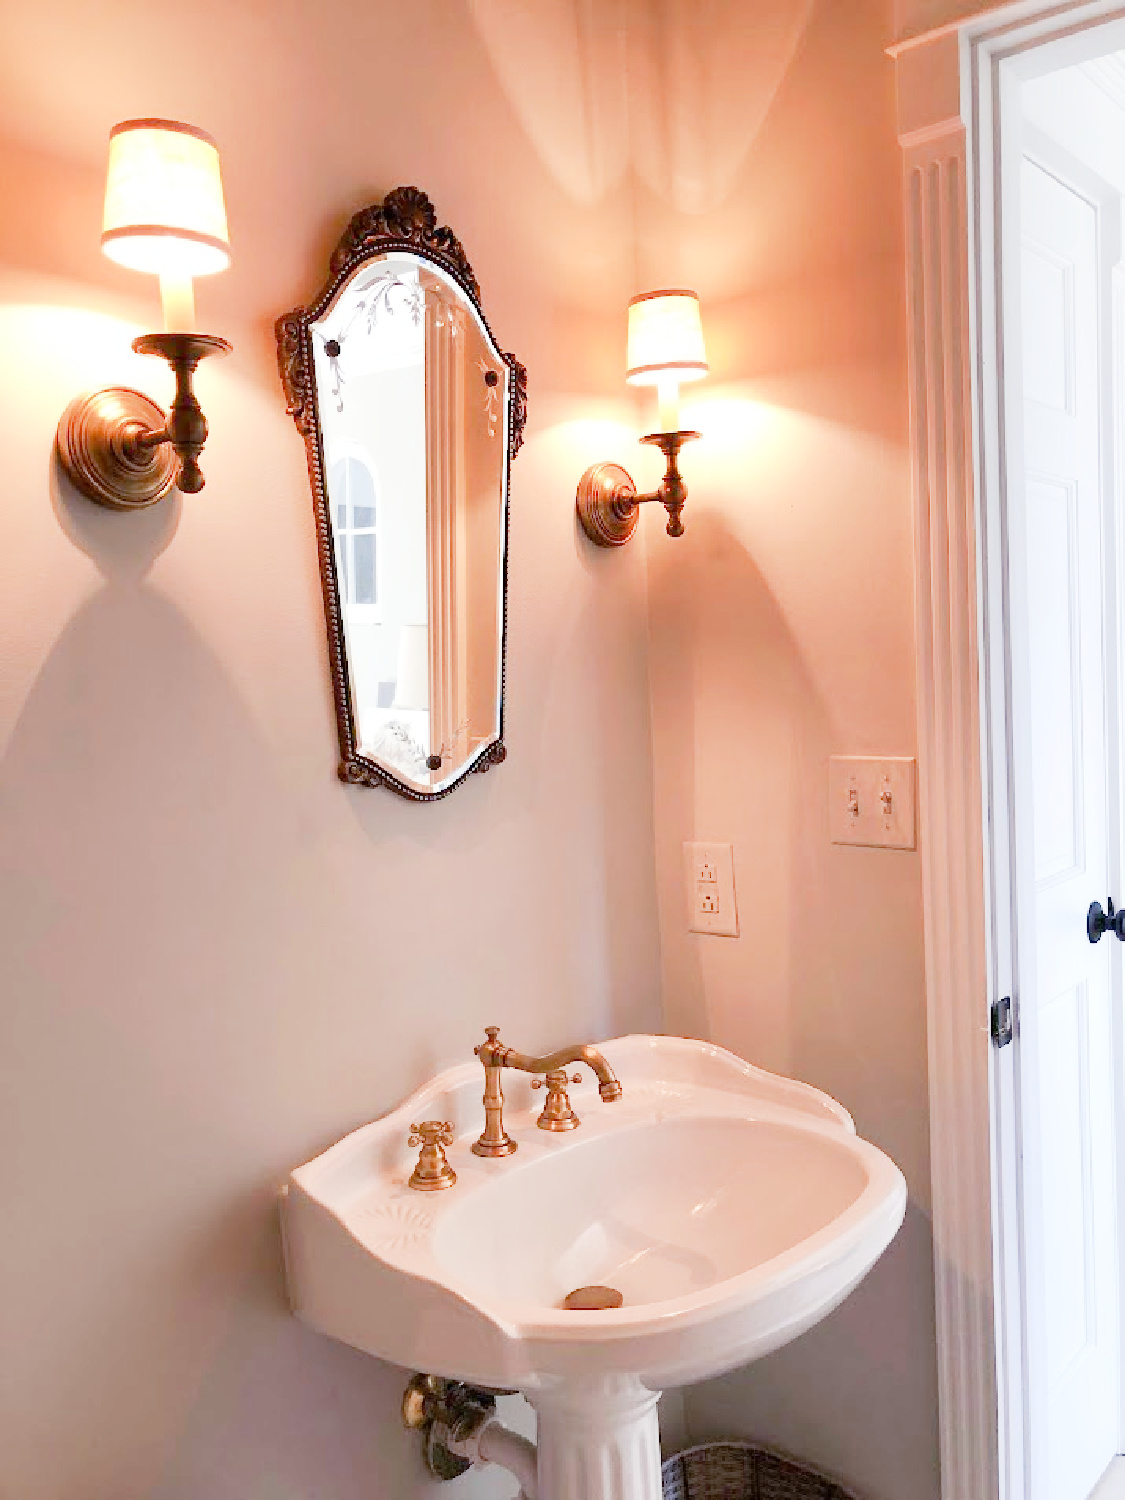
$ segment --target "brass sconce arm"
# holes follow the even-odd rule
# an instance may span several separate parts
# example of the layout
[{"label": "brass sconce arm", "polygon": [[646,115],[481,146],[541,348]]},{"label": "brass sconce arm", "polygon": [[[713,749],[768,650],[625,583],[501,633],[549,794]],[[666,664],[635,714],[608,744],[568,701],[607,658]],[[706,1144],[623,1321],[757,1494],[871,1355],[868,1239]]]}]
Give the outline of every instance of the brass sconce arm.
[{"label": "brass sconce arm", "polygon": [[211,335],[192,333],[157,333],[137,337],[132,346],[136,352],[165,358],[176,377],[176,392],[167,416],[150,398],[131,388],[111,387],[78,398],[67,408],[59,424],[56,445],[62,465],[77,488],[93,501],[115,510],[134,510],[148,507],[163,498],[175,484],[184,493],[197,493],[205,484],[198,462],[209,428],[193,389],[193,377],[200,360],[210,355],[224,355],[232,349],[227,340]]},{"label": "brass sconce arm", "polygon": [[231,351],[231,344],[218,336],[193,333],[159,333],[141,336],[133,342],[136,353],[155,355],[165,359],[175,375],[176,390],[164,429],[141,434],[137,440],[140,447],[150,449],[169,443],[181,463],[174,483],[183,493],[196,493],[204,487],[205,480],[197,460],[208,435],[207,422],[194,392],[193,377],[200,360],[210,355],[225,355]]},{"label": "brass sconce arm", "polygon": [[688,492],[678,467],[679,452],[685,442],[699,438],[700,434],[695,431],[679,431],[670,433],[657,433],[646,435],[642,441],[659,447],[666,459],[666,469],[660,487],[652,493],[636,496],[634,505],[653,500],[661,502],[668,512],[667,535],[674,537],[682,536],[684,530],[681,514]]},{"label": "brass sconce arm", "polygon": [[652,492],[638,493],[631,477],[621,466],[611,463],[596,464],[585,472],[578,486],[577,511],[585,533],[595,544],[605,547],[622,545],[630,539],[637,527],[640,504],[657,501],[664,505],[668,514],[666,533],[672,537],[683,536],[684,530],[681,514],[689,491],[677,465],[683,443],[700,437],[699,432],[681,430],[648,434],[641,441],[660,448],[666,459],[665,473],[659,487]]}]

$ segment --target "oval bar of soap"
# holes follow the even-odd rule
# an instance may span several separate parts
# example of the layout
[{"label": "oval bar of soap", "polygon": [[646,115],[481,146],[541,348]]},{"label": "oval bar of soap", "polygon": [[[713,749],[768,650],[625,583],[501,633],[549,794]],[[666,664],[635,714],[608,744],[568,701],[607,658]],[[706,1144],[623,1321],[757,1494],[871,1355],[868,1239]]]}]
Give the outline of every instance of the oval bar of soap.
[{"label": "oval bar of soap", "polygon": [[564,1298],[562,1305],[567,1310],[605,1310],[618,1308],[623,1305],[623,1295],[618,1289],[602,1285],[590,1285],[576,1288]]}]

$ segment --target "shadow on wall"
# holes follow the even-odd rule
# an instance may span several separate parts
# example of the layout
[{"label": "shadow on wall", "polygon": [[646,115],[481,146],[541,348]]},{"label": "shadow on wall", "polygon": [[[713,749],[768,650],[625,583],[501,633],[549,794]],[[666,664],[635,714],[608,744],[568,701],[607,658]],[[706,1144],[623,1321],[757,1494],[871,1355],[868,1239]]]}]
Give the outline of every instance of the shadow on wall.
[{"label": "shadow on wall", "polygon": [[[757,1064],[822,1088],[849,1108],[861,1133],[899,1162],[916,1197],[929,1201],[925,1119],[915,1100],[925,1073],[925,1009],[902,1001],[923,992],[920,928],[920,869],[914,853],[833,846],[828,827],[827,761],[845,746],[822,695],[823,664],[810,663],[763,574],[741,539],[720,515],[698,508],[689,518],[687,535],[675,545],[653,542],[651,586],[654,716],[657,720],[658,837],[662,853],[667,1024],[672,1031],[709,1037]],[[732,941],[687,932],[680,842],[692,837],[728,840],[734,843],[741,937]]]},{"label": "shadow on wall", "polygon": [[[306,1333],[289,1317],[282,1290],[273,1187],[296,1157],[293,1056],[317,1068],[318,1031],[292,1002],[295,975],[326,970],[332,955],[331,899],[317,952],[311,925],[293,920],[327,872],[298,863],[300,818],[270,768],[275,760],[224,671],[180,613],[145,582],[145,573],[176,533],[179,500],[127,518],[94,508],[56,480],[53,499],[62,528],[103,569],[105,583],[74,615],[41,668],[0,765],[0,874],[5,962],[3,1137],[36,1134],[36,1150],[17,1151],[4,1180],[24,1224],[0,1249],[4,1284],[24,1289],[6,1308],[4,1342],[21,1350],[20,1375],[5,1394],[5,1480],[23,1494],[149,1495],[202,1381],[248,1386],[240,1401],[276,1408],[267,1448],[295,1498],[332,1480],[334,1495],[370,1500],[374,1434],[381,1428],[381,1464],[398,1461],[384,1425],[357,1410],[390,1379],[385,1369]],[[268,1331],[269,1381],[260,1353],[228,1348],[232,1318]],[[229,1473],[205,1491],[215,1496],[242,1493]],[[263,1454],[246,1445],[241,1454],[260,1480]],[[74,995],[75,953],[81,953],[84,995]],[[68,1443],[52,1440],[64,1412]],[[303,1430],[295,1413],[319,1413]]]},{"label": "shadow on wall", "polygon": [[[75,1495],[243,1497],[267,1473],[277,1500],[391,1500],[434,1492],[398,1419],[401,1374],[301,1329],[283,1303],[274,1192],[289,1170],[470,1049],[493,1018],[527,1047],[655,1025],[658,1012],[650,859],[651,782],[634,752],[593,766],[595,787],[608,765],[627,810],[564,780],[574,744],[644,746],[642,623],[634,591],[593,590],[572,563],[573,505],[535,506],[586,462],[562,420],[530,442],[514,524],[513,674],[513,758],[433,812],[338,784],[306,483],[290,422],[253,389],[219,385],[205,494],[126,516],[76,497],[49,458],[56,419],[74,391],[110,378],[130,383],[127,325],[25,296],[18,281],[0,323],[27,358],[2,369],[11,459],[5,474],[7,667],[0,699],[0,949],[6,957],[0,1023],[0,1137],[17,1143],[2,1178],[16,1215],[0,1243],[0,1278],[21,1292],[4,1305],[0,1344],[19,1351],[18,1378],[0,1382],[1,1488],[29,1500]],[[602,875],[630,849],[612,945],[595,936],[606,905]],[[495,1474],[462,1486],[465,1497],[506,1493]],[[592,686],[589,661],[600,647],[607,657]]]},{"label": "shadow on wall", "polygon": [[24,268],[38,275],[52,274],[84,284],[114,283],[125,288],[135,277],[110,264],[100,251],[100,233],[105,190],[105,163],[93,166],[84,161],[66,160],[16,141],[0,132],[0,179],[4,183],[3,212],[0,216],[0,264]]},{"label": "shadow on wall", "polygon": [[[686,536],[674,545],[651,536],[650,583],[657,806],[667,1029],[706,1037],[761,1066],[821,1087],[851,1110],[860,1132],[901,1163],[914,1194],[904,1227],[889,1251],[842,1309],[789,1347],[761,1363],[686,1393],[686,1423],[693,1442],[723,1435],[763,1438],[845,1477],[862,1492],[882,1500],[909,1493],[914,1500],[937,1497],[936,1376],[933,1360],[932,1244],[924,1203],[928,1182],[924,1120],[915,1106],[925,1065],[924,1011],[901,998],[921,992],[917,858],[896,852],[838,848],[829,844],[826,763],[839,733],[822,693],[823,663],[812,663],[760,567],[724,516],[690,503]],[[694,837],[734,842],[741,937],[732,941],[687,932],[680,842]],[[734,510],[741,501],[728,466],[723,503]],[[880,1444],[871,1445],[872,1412],[879,1412]]]},{"label": "shadow on wall", "polygon": [[[825,711],[782,614],[758,567],[720,515],[697,509],[689,518],[687,535],[672,545],[661,536],[652,542],[650,582],[654,716],[663,728],[657,740],[657,782],[671,794],[662,798],[657,835],[664,840],[663,867],[676,873],[661,894],[668,906],[663,920],[668,968],[666,1003],[669,1029],[687,1035],[708,1036],[764,1067],[801,1078],[800,1041],[786,1000],[797,991],[793,969],[809,946],[804,924],[818,897],[815,888],[797,886],[798,851],[808,837],[805,787],[816,784],[829,735]],[[735,844],[741,937],[728,941],[691,934],[672,908],[684,898],[675,844],[688,836],[729,838]],[[744,984],[752,975],[755,1003],[745,1005]],[[732,815],[746,828],[733,829]]]},{"label": "shadow on wall", "polygon": [[[935,1336],[932,1301],[918,1294],[931,1272],[931,1224],[912,1203],[902,1229],[875,1269],[828,1319],[789,1345],[752,1366],[690,1389],[686,1394],[686,1419],[694,1443],[738,1436],[752,1442],[768,1434],[767,1445],[800,1456],[833,1474],[846,1475],[848,1484],[870,1500],[941,1500],[936,1457],[930,1469],[919,1466],[918,1455],[937,1452],[937,1387],[931,1359],[919,1359],[919,1351],[932,1349]],[[872,1440],[871,1412],[878,1412],[878,1439]],[[816,1438],[810,1443],[810,1423]]]},{"label": "shadow on wall", "polygon": [[[793,373],[736,388],[687,412],[706,437],[693,452],[685,536],[674,544],[650,527],[650,617],[658,853],[668,1028],[707,1036],[766,1068],[801,1078],[831,1093],[851,1111],[861,1132],[895,1157],[919,1202],[928,1203],[920,867],[915,853],[840,847],[829,843],[827,761],[832,753],[912,753],[909,599],[884,583],[896,579],[909,546],[909,520],[886,499],[901,460],[885,429],[898,410],[874,372],[861,363],[846,386]],[[693,837],[733,842],[742,936],[734,941],[688,933],[681,842]]]},{"label": "shadow on wall", "polygon": [[[900,297],[887,295],[887,288],[896,286],[902,271],[898,256],[873,255],[863,265],[826,272],[817,278],[816,297],[810,297],[807,279],[796,277],[707,308],[707,345],[712,379],[686,393],[691,419],[710,442],[712,435],[741,444],[744,455],[753,456],[757,444],[747,425],[753,411],[802,413],[852,434],[861,434],[902,449],[907,425],[907,399],[904,371],[897,390],[889,381],[888,364],[905,345],[904,303]],[[711,449],[701,447],[690,456],[707,463]],[[725,388],[736,394],[723,400],[723,382],[738,382]],[[753,390],[753,404],[742,392]]]},{"label": "shadow on wall", "polygon": [[[147,1500],[244,1500],[247,1495],[267,1494],[274,1500],[305,1500],[321,1496],[335,1500],[449,1500],[449,1487],[433,1479],[424,1468],[419,1435],[404,1430],[398,1417],[403,1391],[411,1374],[311,1331],[292,1318],[277,1316],[284,1297],[277,1259],[277,1226],[272,1222],[258,1235],[258,1255],[217,1352],[195,1395],[194,1404],[161,1480]],[[457,1500],[497,1500],[514,1492],[515,1480],[493,1468],[468,1473],[456,1485]],[[507,1425],[534,1437],[534,1412],[519,1398],[501,1398],[500,1415]]]},{"label": "shadow on wall", "polygon": [[700,214],[726,199],[781,86],[809,22],[816,0],[755,0],[752,26],[744,25],[744,0],[718,0],[702,19],[696,0],[677,0],[655,7],[642,0],[557,0],[519,11],[493,0],[469,0],[473,18],[504,93],[544,166],[576,202],[593,205],[613,198],[634,176],[680,211]]},{"label": "shadow on wall", "polygon": [[[657,951],[649,915],[655,907],[651,883],[638,882],[636,842],[619,837],[621,826],[651,826],[652,788],[647,757],[648,716],[643,690],[643,558],[595,558],[575,519],[572,485],[588,462],[613,446],[627,429],[610,420],[574,419],[572,405],[548,398],[538,405],[511,474],[505,722],[506,762],[482,775],[473,774],[435,808],[418,807],[384,791],[347,793],[346,814],[372,851],[393,840],[405,861],[403,887],[412,879],[410,860],[422,854],[440,859],[447,878],[419,888],[415,904],[399,916],[398,940],[415,948],[423,966],[432,949],[436,901],[443,947],[457,956],[456,981],[441,977],[442,997],[454,990],[467,1027],[465,1050],[413,1067],[418,1081],[442,1066],[469,1058],[485,1024],[498,1022],[512,1045],[537,1051],[584,1039],[658,1028]],[[630,579],[607,586],[603,569],[624,561]],[[581,1034],[574,1033],[572,995],[590,1012]],[[414,982],[408,993],[425,1009],[430,996]],[[513,972],[535,977],[513,989]],[[451,1042],[447,1020],[441,1044]]]}]

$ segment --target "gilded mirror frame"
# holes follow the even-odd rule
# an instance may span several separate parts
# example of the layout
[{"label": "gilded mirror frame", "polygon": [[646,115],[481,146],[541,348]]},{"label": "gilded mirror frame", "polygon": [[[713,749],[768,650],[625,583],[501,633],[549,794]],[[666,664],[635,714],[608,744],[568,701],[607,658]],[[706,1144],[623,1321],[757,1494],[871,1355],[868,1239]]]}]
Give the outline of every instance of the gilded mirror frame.
[{"label": "gilded mirror frame", "polygon": [[[405,185],[390,192],[383,201],[356,212],[332,254],[327,282],[315,300],[280,317],[275,324],[279,369],[288,411],[304,441],[313,503],[329,657],[340,750],[339,778],[347,784],[368,787],[382,786],[412,801],[438,801],[463,784],[469,773],[485,772],[505,759],[504,724],[506,682],[510,492],[510,463],[522,444],[526,413],[526,370],[513,354],[501,351],[483,312],[479,287],[462,245],[449,227],[438,225],[434,208],[424,191]],[[377,257],[398,251],[410,253],[430,262],[452,280],[469,301],[507,368],[507,447],[504,455],[503,490],[499,699],[496,737],[443,786],[428,791],[408,783],[360,750],[347,653],[325,467],[323,432],[318,408],[311,326],[323,317],[356,271]]]}]

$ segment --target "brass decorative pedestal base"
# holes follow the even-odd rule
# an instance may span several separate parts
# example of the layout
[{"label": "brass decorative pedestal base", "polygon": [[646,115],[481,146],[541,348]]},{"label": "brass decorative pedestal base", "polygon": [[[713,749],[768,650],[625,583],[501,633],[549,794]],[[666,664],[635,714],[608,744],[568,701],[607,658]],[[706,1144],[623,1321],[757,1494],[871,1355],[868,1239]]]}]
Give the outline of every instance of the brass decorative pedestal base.
[{"label": "brass decorative pedestal base", "polygon": [[112,387],[76,398],[64,411],[56,434],[56,448],[63,468],[76,487],[91,500],[114,510],[131,511],[149,507],[165,497],[175,484],[177,458],[168,446],[142,447],[137,440],[142,433],[162,428],[166,417],[160,406],[142,393],[130,388]]},{"label": "brass decorative pedestal base", "polygon": [[419,1160],[408,1182],[410,1188],[419,1191],[440,1191],[452,1187],[457,1181],[456,1174],[445,1155],[444,1147],[453,1144],[453,1122],[427,1121],[419,1125],[411,1125],[408,1143],[411,1147],[421,1147]]},{"label": "brass decorative pedestal base", "polygon": [[517,1149],[517,1143],[505,1133],[502,1140],[497,1142],[491,1142],[479,1139],[472,1144],[470,1148],[473,1154],[481,1157],[490,1158],[502,1157],[514,1153]]},{"label": "brass decorative pedestal base", "polygon": [[566,1087],[570,1081],[577,1083],[581,1081],[581,1075],[576,1073],[570,1079],[564,1068],[547,1072],[545,1080],[534,1079],[532,1088],[546,1087],[547,1093],[544,1108],[536,1122],[539,1129],[555,1132],[566,1132],[578,1127],[580,1120],[571,1105]]}]

